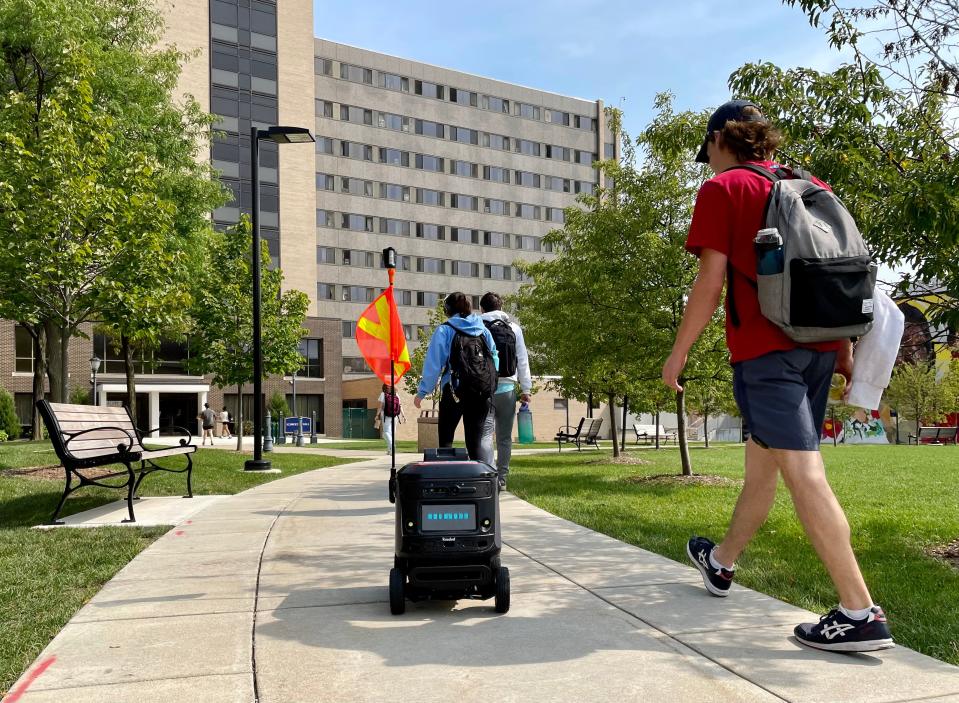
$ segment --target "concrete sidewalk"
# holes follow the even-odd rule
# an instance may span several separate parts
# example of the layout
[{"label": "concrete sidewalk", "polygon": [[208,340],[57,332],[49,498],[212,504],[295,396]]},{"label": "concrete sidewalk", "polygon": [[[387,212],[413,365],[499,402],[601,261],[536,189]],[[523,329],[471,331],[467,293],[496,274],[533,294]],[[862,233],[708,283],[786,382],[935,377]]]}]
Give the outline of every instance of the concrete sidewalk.
[{"label": "concrete sidewalk", "polygon": [[163,537],[122,570],[54,639],[23,679],[40,670],[21,703],[114,701],[283,702],[416,700],[425,702],[554,701],[782,701],[959,702],[959,669],[902,648],[871,655],[841,655],[808,650],[790,639],[794,623],[817,616],[740,587],[725,601],[706,595],[696,570],[566,522],[508,495],[503,497],[504,564],[511,569],[512,607],[508,615],[495,615],[491,601],[409,604],[405,616],[389,615],[386,582],[392,561],[393,513],[386,497],[387,463],[380,459],[285,478],[213,504]]}]

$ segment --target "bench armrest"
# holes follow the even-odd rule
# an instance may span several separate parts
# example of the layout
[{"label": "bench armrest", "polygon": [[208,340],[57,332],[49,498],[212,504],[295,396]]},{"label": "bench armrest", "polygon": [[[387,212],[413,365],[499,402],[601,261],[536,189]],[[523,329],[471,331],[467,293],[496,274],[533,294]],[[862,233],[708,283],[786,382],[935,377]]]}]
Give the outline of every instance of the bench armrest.
[{"label": "bench armrest", "polygon": [[64,447],[68,452],[70,443],[83,435],[104,430],[115,430],[124,433],[129,439],[131,444],[118,443],[117,448],[118,453],[123,454],[130,453],[133,446],[139,441],[125,428],[114,426],[101,426],[80,431],[69,436],[64,443]]},{"label": "bench armrest", "polygon": [[179,442],[181,446],[186,446],[192,443],[193,437],[192,433],[188,428],[180,426],[173,426],[159,427],[144,431],[138,428],[137,430],[143,438],[155,432],[158,432],[162,429],[173,429],[178,430],[187,435],[187,439],[180,438]]}]

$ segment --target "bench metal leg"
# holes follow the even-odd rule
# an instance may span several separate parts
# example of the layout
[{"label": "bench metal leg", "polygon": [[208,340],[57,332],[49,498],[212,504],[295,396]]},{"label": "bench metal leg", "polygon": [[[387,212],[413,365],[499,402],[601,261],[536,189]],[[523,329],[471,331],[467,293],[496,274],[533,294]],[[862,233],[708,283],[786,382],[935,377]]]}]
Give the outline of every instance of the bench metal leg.
[{"label": "bench metal leg", "polygon": [[58,519],[60,513],[67,498],[72,491],[71,482],[71,473],[69,469],[65,469],[66,477],[64,491],[51,519],[49,524],[54,525],[62,525],[65,523]]},{"label": "bench metal leg", "polygon": [[135,491],[135,487],[138,483],[134,476],[134,472],[130,463],[128,461],[124,462],[128,472],[127,491],[127,503],[129,518],[121,521],[124,523],[136,522],[133,506],[133,499]]},{"label": "bench metal leg", "polygon": [[184,498],[193,498],[192,487],[192,471],[193,467],[192,456],[191,454],[187,454],[188,467],[187,468],[187,483],[188,493]]}]

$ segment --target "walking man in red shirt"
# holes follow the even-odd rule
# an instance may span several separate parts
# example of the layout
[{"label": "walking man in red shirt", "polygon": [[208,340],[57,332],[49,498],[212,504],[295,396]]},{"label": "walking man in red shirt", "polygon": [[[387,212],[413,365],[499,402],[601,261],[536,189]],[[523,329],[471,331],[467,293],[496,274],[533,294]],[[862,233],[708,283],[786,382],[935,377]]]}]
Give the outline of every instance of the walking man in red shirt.
[{"label": "walking man in red shirt", "polygon": [[736,99],[719,107],[709,120],[705,140],[696,158],[716,174],[698,192],[686,248],[700,258],[700,265],[671,354],[663,366],[662,379],[668,387],[681,391],[680,379],[690,349],[709,321],[727,284],[727,312],[726,335],[734,373],[734,394],[749,435],[745,450],[745,480],[726,535],[718,545],[703,537],[693,537],[686,546],[689,557],[700,571],[708,592],[716,596],[727,596],[734,576],[734,563],[766,519],[774,501],[779,473],[790,492],[798,517],[839,592],[839,606],[815,623],[798,624],[793,632],[800,642],[821,649],[844,651],[871,651],[894,646],[883,611],[873,602],[850,545],[850,526],[827,480],[818,445],[833,371],[846,377],[848,391],[852,368],[852,347],[849,340],[800,345],[762,315],[755,286],[757,261],[753,240],[764,221],[764,208],[773,183],[758,173],[734,167],[749,163],[774,171],[780,167],[771,160],[782,137],[754,104]]}]

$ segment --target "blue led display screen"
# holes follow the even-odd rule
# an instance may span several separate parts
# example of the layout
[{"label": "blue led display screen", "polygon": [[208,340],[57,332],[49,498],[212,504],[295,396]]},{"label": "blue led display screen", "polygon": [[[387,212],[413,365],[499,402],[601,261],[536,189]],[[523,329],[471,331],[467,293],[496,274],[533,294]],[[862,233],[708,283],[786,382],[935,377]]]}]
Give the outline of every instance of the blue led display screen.
[{"label": "blue led display screen", "polygon": [[421,525],[424,532],[476,530],[476,506],[472,504],[458,504],[454,505],[421,505]]}]

